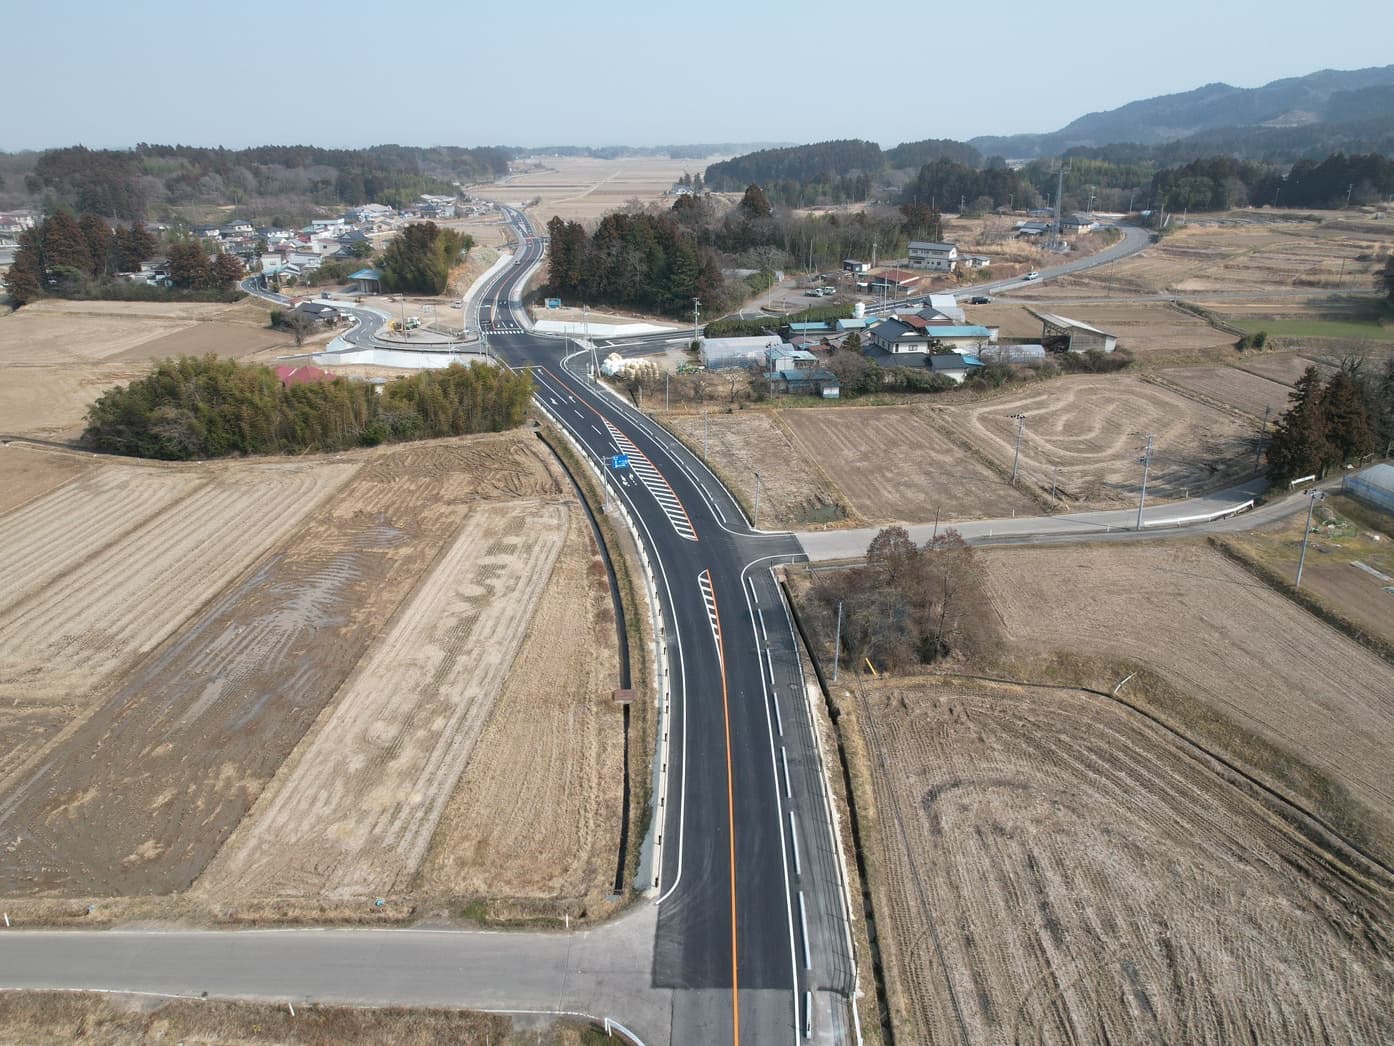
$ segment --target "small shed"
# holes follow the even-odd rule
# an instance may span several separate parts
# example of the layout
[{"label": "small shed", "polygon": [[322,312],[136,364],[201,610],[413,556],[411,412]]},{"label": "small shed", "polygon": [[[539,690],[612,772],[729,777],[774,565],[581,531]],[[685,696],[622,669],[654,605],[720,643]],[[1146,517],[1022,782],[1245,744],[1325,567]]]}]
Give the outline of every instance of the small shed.
[{"label": "small shed", "polygon": [[350,274],[349,279],[353,285],[353,292],[359,294],[377,294],[381,292],[382,274],[379,270],[369,267]]},{"label": "small shed", "polygon": [[1374,465],[1344,478],[1342,487],[1345,492],[1370,505],[1386,512],[1394,513],[1394,465],[1384,463]]},{"label": "small shed", "polygon": [[1103,331],[1087,323],[1056,314],[1029,309],[1043,324],[1042,343],[1049,351],[1067,351],[1078,353],[1096,350],[1111,354],[1116,348],[1117,336]]}]

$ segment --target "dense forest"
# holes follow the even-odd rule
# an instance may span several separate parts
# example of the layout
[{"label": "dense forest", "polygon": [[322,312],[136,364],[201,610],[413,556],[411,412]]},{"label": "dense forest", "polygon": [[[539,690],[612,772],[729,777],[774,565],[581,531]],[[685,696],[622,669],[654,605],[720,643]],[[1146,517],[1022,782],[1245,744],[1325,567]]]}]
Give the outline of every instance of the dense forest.
[{"label": "dense forest", "polygon": [[424,193],[454,193],[454,182],[490,181],[505,173],[515,150],[498,147],[483,148],[380,146],[360,150],[328,149],[306,146],[268,146],[237,150],[142,143],[130,150],[95,150],[80,146],[41,152],[23,184],[31,195],[43,197],[46,212],[61,206],[127,221],[150,218],[167,207],[197,204],[244,204],[257,199],[298,198],[320,206],[335,207],[377,202],[399,207]]},{"label": "dense forest", "polygon": [[885,168],[885,158],[877,143],[858,140],[838,140],[802,146],[762,150],[710,165],[706,170],[705,179],[708,189],[720,192],[740,191],[751,183],[758,183],[772,202],[788,206],[809,206],[827,203],[857,202],[868,198],[874,181]]},{"label": "dense forest", "polygon": [[1355,357],[1324,381],[1315,367],[1309,367],[1297,381],[1289,399],[1292,406],[1278,420],[1266,452],[1268,478],[1283,485],[1296,478],[1309,475],[1325,475],[1328,470],[1394,444],[1394,359],[1385,360],[1383,367],[1373,368],[1369,360]]},{"label": "dense forest", "polygon": [[532,394],[531,377],[502,368],[455,366],[396,379],[379,392],[371,384],[340,380],[283,386],[269,367],[209,357],[184,357],[159,363],[148,377],[106,391],[89,409],[83,443],[93,449],[139,457],[182,460],[238,455],[335,451],[362,445],[503,430],[523,423]]}]

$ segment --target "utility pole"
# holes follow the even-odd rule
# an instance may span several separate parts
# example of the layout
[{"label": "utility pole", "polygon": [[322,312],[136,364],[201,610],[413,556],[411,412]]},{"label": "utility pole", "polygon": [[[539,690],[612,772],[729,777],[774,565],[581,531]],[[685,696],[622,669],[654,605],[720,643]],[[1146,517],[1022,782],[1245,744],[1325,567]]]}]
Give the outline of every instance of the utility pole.
[{"label": "utility pole", "polygon": [[1010,481],[1014,486],[1017,479],[1021,444],[1024,432],[1024,423],[1027,417],[1023,414],[1019,413],[1009,416],[1017,422],[1017,430],[1013,464]]},{"label": "utility pole", "polygon": [[1317,490],[1308,490],[1309,505],[1300,556],[1295,579],[1294,588],[1300,588],[1302,575],[1314,508],[1316,501],[1325,499],[1325,494]]},{"label": "utility pole", "polygon": [[878,241],[873,238],[873,247],[871,265],[873,270],[877,264],[877,255]]},{"label": "utility pole", "polygon": [[832,682],[836,683],[838,678],[838,672],[840,656],[840,634],[843,610],[843,601],[839,600],[837,607],[837,621],[835,633],[834,666],[833,664]]},{"label": "utility pole", "polygon": [[1153,451],[1153,445],[1154,435],[1148,434],[1144,455],[1140,460],[1144,467],[1137,518],[1136,529],[1142,531],[1143,513],[1145,503],[1146,490],[1150,469],[1150,463]]},{"label": "utility pole", "polygon": [[669,379],[670,375],[665,371],[665,409],[664,407],[666,413],[669,409]]},{"label": "utility pole", "polygon": [[708,416],[707,412],[703,411],[703,441],[702,445],[703,451],[703,462],[706,463],[707,459],[708,433]]},{"label": "utility pole", "polygon": [[760,503],[761,487],[761,477],[760,473],[757,469],[754,473],[755,479],[755,500],[754,505],[753,528],[758,530],[758,523]]},{"label": "utility pole", "polygon": [[1058,485],[1058,476],[1060,468],[1057,464],[1053,469],[1052,480],[1051,500],[1054,501],[1056,497]]},{"label": "utility pole", "polygon": [[1259,430],[1256,449],[1256,455],[1255,466],[1256,472],[1261,466],[1261,458],[1267,423],[1271,409],[1271,405],[1265,407],[1265,413]]},{"label": "utility pole", "polygon": [[696,343],[700,340],[699,331],[699,310],[701,302],[699,298],[693,297],[694,311],[694,329],[693,342]]}]

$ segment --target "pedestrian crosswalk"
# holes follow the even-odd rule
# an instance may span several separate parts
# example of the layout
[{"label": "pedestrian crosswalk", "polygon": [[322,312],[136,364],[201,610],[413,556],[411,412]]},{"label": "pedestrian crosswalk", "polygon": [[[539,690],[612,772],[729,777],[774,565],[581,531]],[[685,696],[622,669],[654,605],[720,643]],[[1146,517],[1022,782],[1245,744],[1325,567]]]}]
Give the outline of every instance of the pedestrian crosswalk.
[{"label": "pedestrian crosswalk", "polygon": [[642,451],[621,431],[607,419],[603,419],[610,436],[621,453],[629,459],[629,468],[652,495],[679,536],[694,542],[698,539],[687,512],[667,481]]},{"label": "pedestrian crosswalk", "polygon": [[524,333],[523,327],[515,324],[492,324],[484,326],[484,330],[489,333]]}]

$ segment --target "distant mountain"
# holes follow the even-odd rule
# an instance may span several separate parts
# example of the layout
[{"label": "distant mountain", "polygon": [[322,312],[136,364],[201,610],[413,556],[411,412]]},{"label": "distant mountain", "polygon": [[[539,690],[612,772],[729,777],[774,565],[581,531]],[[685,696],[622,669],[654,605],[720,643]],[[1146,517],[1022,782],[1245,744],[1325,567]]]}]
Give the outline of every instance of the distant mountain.
[{"label": "distant mountain", "polygon": [[1301,77],[1278,80],[1258,88],[1238,88],[1222,83],[1210,84],[1191,91],[1132,102],[1111,111],[1087,114],[1053,133],[974,138],[969,142],[983,154],[1025,158],[1060,154],[1071,148],[1133,142],[1145,145],[1183,144],[1194,137],[1215,144],[1222,140],[1243,151],[1246,141],[1282,140],[1273,130],[1302,128],[1306,133],[1295,137],[1311,148],[1324,148],[1322,129],[1328,126],[1360,124],[1358,134],[1347,129],[1333,136],[1343,145],[1387,136],[1394,126],[1394,65],[1350,71],[1324,70]]}]

